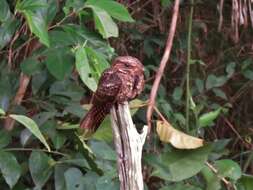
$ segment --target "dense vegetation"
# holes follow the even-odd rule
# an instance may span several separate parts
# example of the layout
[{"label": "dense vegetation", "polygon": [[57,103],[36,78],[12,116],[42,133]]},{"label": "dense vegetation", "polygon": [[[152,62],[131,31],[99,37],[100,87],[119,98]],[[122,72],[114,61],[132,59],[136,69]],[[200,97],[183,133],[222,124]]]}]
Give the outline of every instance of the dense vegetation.
[{"label": "dense vegetation", "polygon": [[[83,189],[94,190],[119,189],[119,184],[109,116],[103,123],[95,135],[85,140],[78,129],[80,120],[89,108],[88,104],[102,71],[109,66],[112,59],[117,55],[130,55],[138,57],[145,66],[146,85],[143,94],[131,103],[134,121],[139,130],[146,122],[146,107],[150,92],[164,49],[170,25],[173,4],[173,0],[99,0],[0,0],[0,174],[0,189],[49,189],[64,190]],[[230,189],[253,190],[253,153],[252,136],[253,132],[252,87],[253,74],[252,41],[252,27],[250,23],[253,19],[250,0],[239,1],[182,0],[172,52],[159,88],[156,104],[156,112],[153,116],[151,138],[145,144],[143,154],[143,172],[146,189],[175,190],[191,189],[196,190],[209,190]],[[160,141],[165,134],[165,141],[169,141],[165,133],[168,128],[176,129],[205,140],[204,146],[196,149],[177,149],[169,143]],[[160,119],[167,119],[168,125],[161,124]],[[186,80],[189,80],[190,87],[187,93]],[[189,146],[186,140],[186,145],[178,141],[176,145]],[[186,139],[190,137],[176,131]],[[187,64],[190,68],[190,73],[186,72]],[[191,104],[186,103],[187,98]],[[186,118],[187,112],[190,118]]]}]

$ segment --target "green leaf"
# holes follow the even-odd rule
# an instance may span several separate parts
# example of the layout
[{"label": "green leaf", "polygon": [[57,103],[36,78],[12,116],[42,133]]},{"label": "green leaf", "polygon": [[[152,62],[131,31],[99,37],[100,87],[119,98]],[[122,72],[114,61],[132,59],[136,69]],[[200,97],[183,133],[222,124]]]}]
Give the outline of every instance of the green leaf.
[{"label": "green leaf", "polygon": [[89,64],[86,52],[84,48],[82,47],[78,47],[75,53],[76,61],[76,67],[79,74],[84,84],[86,84],[88,88],[94,91],[97,89],[97,84],[95,80],[92,76],[92,72]]},{"label": "green leaf", "polygon": [[206,165],[201,171],[201,172],[203,176],[206,181],[206,190],[220,190],[221,188],[220,180],[217,175],[218,174],[212,173],[214,172],[210,170],[210,167],[209,169]]},{"label": "green leaf", "polygon": [[65,171],[68,169],[68,166],[63,164],[57,164],[56,166],[55,164],[54,171],[54,184],[55,190],[64,190],[66,189],[66,185],[65,181],[64,176]]},{"label": "green leaf", "polygon": [[11,139],[10,133],[5,130],[1,129],[3,130],[0,130],[0,148],[2,148],[6,146],[10,143]]},{"label": "green leaf", "polygon": [[171,152],[167,152],[160,155],[149,155],[143,158],[149,164],[154,167],[154,172],[153,170],[152,176],[156,176],[165,180],[172,181],[180,181],[191,177],[197,174],[204,166],[206,160],[207,160],[211,148],[210,146],[206,146],[204,147],[192,150],[174,150]]},{"label": "green leaf", "polygon": [[35,122],[31,119],[25,116],[21,115],[10,114],[12,115],[8,115],[12,118],[22,124],[28,129],[44,144],[48,151],[50,151],[50,148],[42,134],[39,129],[39,128]]},{"label": "green leaf", "polygon": [[253,80],[253,71],[248,69],[242,72],[242,73],[244,77],[250,80]]},{"label": "green leaf", "polygon": [[16,159],[14,155],[10,153],[0,150],[0,169],[3,176],[6,182],[9,186],[12,189],[17,182],[19,178],[21,175],[21,168]]},{"label": "green leaf", "polygon": [[93,134],[91,138],[94,139],[107,142],[107,143],[111,143],[113,140],[113,136],[110,120],[109,116],[108,118],[107,116],[101,124],[97,131]]},{"label": "green leaf", "polygon": [[126,8],[121,4],[115,1],[109,0],[98,1],[96,0],[89,0],[85,3],[88,5],[91,5],[96,6],[102,9],[103,9],[114,18],[120,20],[120,21],[129,22],[134,22],[134,20],[131,16]]},{"label": "green leaf", "polygon": [[247,190],[252,190],[253,188],[253,176],[251,175],[244,175],[246,176],[242,176],[242,177],[239,181],[240,186],[242,186],[242,188],[240,189]]},{"label": "green leaf", "polygon": [[87,54],[91,67],[94,71],[93,70],[93,74],[97,82],[100,77],[103,71],[110,66],[110,65],[102,54],[97,51],[94,50],[94,49],[87,47],[85,47],[85,50]]},{"label": "green leaf", "polygon": [[1,22],[5,22],[9,20],[12,16],[12,12],[11,14],[8,3],[7,4],[6,0],[1,0],[0,3],[0,20]]},{"label": "green leaf", "polygon": [[173,92],[173,96],[172,94],[174,100],[177,101],[181,100],[183,93],[183,91],[181,87],[176,87]]},{"label": "green leaf", "polygon": [[72,57],[68,54],[67,49],[50,49],[50,51],[46,54],[47,56],[46,62],[45,62],[47,67],[49,71],[55,78],[59,80],[63,80],[66,76],[70,75],[72,68]]},{"label": "green leaf", "polygon": [[36,59],[38,58],[32,57],[30,57],[28,58],[23,61],[22,62],[20,67],[21,67],[22,72],[30,76],[37,73],[42,70],[42,66],[40,62]]},{"label": "green leaf", "polygon": [[225,100],[227,100],[227,96],[226,95],[221,89],[217,88],[213,88],[212,90],[216,96],[221,98]]},{"label": "green leaf", "polygon": [[172,3],[172,1],[170,0],[161,0],[162,7],[164,8],[169,7]]},{"label": "green leaf", "polygon": [[24,11],[34,11],[39,9],[43,7],[48,7],[48,5],[46,1],[42,0],[23,0],[21,1],[17,1],[16,8],[16,10],[21,12]]},{"label": "green leaf", "polygon": [[77,190],[81,190],[85,189],[83,187],[82,181],[83,175],[81,171],[79,169],[75,168],[69,168],[64,174],[65,179],[66,183],[66,189],[69,190],[73,190],[73,189]]},{"label": "green leaf", "polygon": [[118,28],[116,24],[112,19],[110,15],[104,10],[96,6],[92,5],[90,5],[86,6],[92,9],[95,22],[95,26],[97,30],[98,28],[99,33],[103,36],[103,38],[118,37]]},{"label": "green leaf", "polygon": [[209,112],[204,114],[199,117],[199,126],[201,127],[205,127],[213,123],[213,122],[219,115],[222,109],[220,108],[217,109],[217,110]]},{"label": "green leaf", "polygon": [[228,78],[229,78],[233,75],[235,71],[236,63],[234,62],[231,63],[226,66],[227,79]]},{"label": "green leaf", "polygon": [[30,156],[29,161],[29,167],[32,178],[37,188],[42,188],[43,186],[47,181],[51,175],[53,171],[54,160],[46,155],[44,152],[34,151],[33,151]]},{"label": "green leaf", "polygon": [[242,173],[240,166],[235,162],[233,160],[225,159],[223,160],[219,160],[215,161],[214,167],[218,170],[218,174],[222,177],[227,177],[233,180],[237,180],[241,177]]},{"label": "green leaf", "polygon": [[4,48],[5,46],[11,39],[19,24],[19,22],[15,20],[11,21],[4,23],[1,25],[0,26],[0,49]]},{"label": "green leaf", "polygon": [[204,89],[204,84],[203,80],[197,78],[195,81],[195,84],[197,88],[199,93],[202,93]]},{"label": "green leaf", "polygon": [[170,186],[165,186],[158,190],[202,190],[201,188],[194,186],[190,184],[176,183],[178,184],[168,185]]},{"label": "green leaf", "polygon": [[91,141],[90,143],[90,147],[96,156],[96,157],[107,160],[111,160],[116,161],[116,154],[114,150],[108,145],[105,142],[101,141]]},{"label": "green leaf", "polygon": [[117,173],[116,170],[110,170],[106,172],[105,172],[103,176],[99,177],[96,183],[96,189],[99,190],[119,190],[120,188],[119,181],[117,180],[115,180],[115,178],[118,179]]},{"label": "green leaf", "polygon": [[36,13],[26,10],[28,11],[24,11],[24,14],[28,23],[30,29],[32,33],[33,33],[39,38],[40,42],[47,46],[48,48],[50,45],[49,38],[47,29],[47,25],[45,17],[41,14],[40,13]]},{"label": "green leaf", "polygon": [[5,115],[6,114],[4,110],[0,108],[0,115]]},{"label": "green leaf", "polygon": [[209,74],[206,82],[206,89],[208,90],[215,87],[219,87],[224,85],[227,81],[227,77],[224,76],[218,77],[212,74],[210,76]]}]

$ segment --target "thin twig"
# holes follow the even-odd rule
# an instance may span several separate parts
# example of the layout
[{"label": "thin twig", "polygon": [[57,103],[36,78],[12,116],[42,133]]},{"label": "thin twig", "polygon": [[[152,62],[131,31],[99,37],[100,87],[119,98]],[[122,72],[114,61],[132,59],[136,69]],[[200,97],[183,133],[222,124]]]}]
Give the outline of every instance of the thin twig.
[{"label": "thin twig", "polygon": [[176,27],[179,10],[179,0],[175,0],[175,2],[173,10],[173,14],[171,22],[170,30],[169,32],[165,50],[161,61],[160,64],[160,66],[156,74],[156,77],[154,82],[152,88],[150,96],[149,105],[147,111],[147,116],[146,114],[147,120],[148,125],[149,127],[149,131],[151,128],[151,118],[153,111],[155,103],[155,101],[159,85],[167,63],[169,59],[171,50],[172,48],[172,43],[174,38]]},{"label": "thin twig", "polygon": [[44,152],[52,154],[60,155],[66,157],[70,156],[69,155],[56,151],[50,151],[42,149],[27,148],[6,148],[2,150],[7,151],[37,151]]},{"label": "thin twig", "polygon": [[190,89],[190,69],[191,55],[191,51],[192,27],[193,14],[194,8],[193,3],[194,5],[194,0],[191,0],[190,16],[189,19],[188,33],[187,50],[187,58],[186,75],[186,131],[189,132],[189,121],[190,103],[191,92]]},{"label": "thin twig", "polygon": [[216,174],[218,178],[224,182],[224,183],[228,188],[229,189],[233,188],[234,189],[232,184],[225,178],[221,176],[218,175],[218,171],[213,165],[208,162],[205,162],[206,165]]}]

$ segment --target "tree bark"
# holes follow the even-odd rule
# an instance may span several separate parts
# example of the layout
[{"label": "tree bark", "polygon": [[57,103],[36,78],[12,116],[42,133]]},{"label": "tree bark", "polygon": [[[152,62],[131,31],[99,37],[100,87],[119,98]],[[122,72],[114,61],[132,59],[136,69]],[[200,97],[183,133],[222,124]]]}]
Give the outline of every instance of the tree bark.
[{"label": "tree bark", "polygon": [[117,160],[118,172],[120,183],[120,190],[143,190],[144,188],[143,184],[142,167],[141,158],[142,160],[142,149],[147,135],[148,127],[144,126],[140,135],[134,125],[131,116],[128,104],[127,102],[122,103],[124,104],[119,104],[114,106],[111,110],[111,117],[115,148],[117,153]]}]

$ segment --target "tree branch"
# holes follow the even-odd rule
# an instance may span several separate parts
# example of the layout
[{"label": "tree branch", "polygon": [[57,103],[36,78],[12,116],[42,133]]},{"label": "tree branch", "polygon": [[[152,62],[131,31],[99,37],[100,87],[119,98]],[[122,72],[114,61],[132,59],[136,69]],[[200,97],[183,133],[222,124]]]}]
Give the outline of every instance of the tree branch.
[{"label": "tree branch", "polygon": [[149,131],[151,128],[151,118],[153,111],[155,103],[155,100],[160,82],[162,75],[163,75],[166,64],[168,62],[170,55],[170,54],[172,47],[172,43],[174,38],[176,27],[179,9],[179,4],[180,0],[175,0],[175,2],[173,10],[173,14],[171,22],[170,29],[167,41],[166,46],[161,62],[160,61],[160,66],[156,74],[156,77],[154,82],[152,88],[150,96],[149,105],[147,111],[147,116],[146,114],[147,120],[148,125],[149,127]]},{"label": "tree branch", "polygon": [[130,112],[129,107],[127,101],[122,104],[116,105],[111,109],[111,117],[115,148],[117,153],[117,159],[118,171],[120,183],[120,190],[144,190],[143,181],[141,160],[142,158],[142,149],[147,135],[148,127],[144,126],[141,134],[138,133],[133,123]]}]

